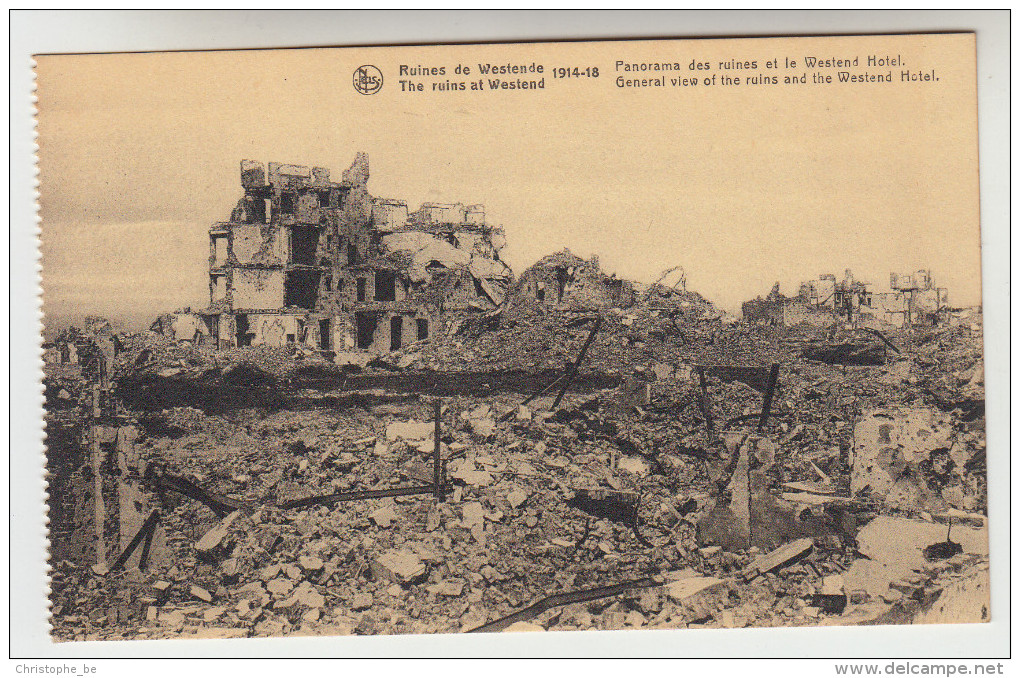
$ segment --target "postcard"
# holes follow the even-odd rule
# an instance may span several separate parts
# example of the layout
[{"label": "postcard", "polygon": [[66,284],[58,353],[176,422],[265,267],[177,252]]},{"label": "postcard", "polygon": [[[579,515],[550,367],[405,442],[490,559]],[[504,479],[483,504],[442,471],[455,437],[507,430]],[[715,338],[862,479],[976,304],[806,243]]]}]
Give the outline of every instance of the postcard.
[{"label": "postcard", "polygon": [[44,372],[52,638],[57,641],[788,627],[990,622],[988,523],[987,493],[975,42],[974,33],[813,37],[647,40],[48,55],[36,57],[45,368]]}]

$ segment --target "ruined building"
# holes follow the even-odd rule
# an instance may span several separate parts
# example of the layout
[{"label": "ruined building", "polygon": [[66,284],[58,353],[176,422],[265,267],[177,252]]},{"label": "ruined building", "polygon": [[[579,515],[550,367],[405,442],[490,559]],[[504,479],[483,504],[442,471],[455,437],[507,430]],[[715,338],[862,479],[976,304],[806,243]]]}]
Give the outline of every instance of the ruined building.
[{"label": "ruined building", "polygon": [[805,323],[826,327],[837,321],[867,325],[903,327],[937,324],[944,315],[948,305],[948,291],[934,286],[930,271],[923,270],[907,276],[890,275],[890,292],[873,292],[870,284],[855,280],[851,271],[847,270],[841,282],[832,274],[821,275],[817,280],[803,282],[796,297],[786,297],[780,293],[778,282],[766,297],[748,301],[743,304],[743,316],[749,322],[776,324],[788,326]]},{"label": "ruined building", "polygon": [[551,309],[593,310],[593,309],[631,306],[635,299],[633,284],[629,281],[606,275],[601,270],[597,255],[586,261],[565,249],[543,258],[522,274],[518,287],[521,297]]},{"label": "ruined building", "polygon": [[512,272],[498,257],[504,242],[502,230],[486,225],[484,207],[427,203],[412,213],[403,201],[373,198],[368,192],[369,168],[367,155],[360,153],[339,181],[331,181],[329,169],[269,163],[268,168],[249,159],[241,162],[241,182],[244,193],[227,221],[215,223],[209,230],[209,307],[196,314],[203,320],[198,333],[208,333],[220,348],[263,344],[275,346],[298,342],[321,350],[387,352],[429,337],[445,314],[489,310],[501,304],[512,279]]},{"label": "ruined building", "polygon": [[945,319],[945,312],[948,306],[948,289],[934,286],[930,270],[921,270],[911,275],[900,276],[895,273],[890,274],[890,292],[874,294],[872,306],[875,315],[884,322],[898,326],[932,326]]}]

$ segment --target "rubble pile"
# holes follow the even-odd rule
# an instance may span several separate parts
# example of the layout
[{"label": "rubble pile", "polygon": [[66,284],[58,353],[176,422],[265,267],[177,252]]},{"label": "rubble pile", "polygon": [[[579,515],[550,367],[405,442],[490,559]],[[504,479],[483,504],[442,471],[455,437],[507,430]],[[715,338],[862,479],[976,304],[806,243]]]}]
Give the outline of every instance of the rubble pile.
[{"label": "rubble pile", "polygon": [[[666,289],[658,297],[637,293],[634,306],[595,313],[536,309],[490,318],[491,325],[452,327],[434,341],[408,346],[361,373],[508,371],[558,375],[541,391],[483,390],[441,399],[442,497],[433,496],[435,440],[432,397],[374,388],[357,395],[342,380],[302,401],[301,375],[345,373],[320,356],[261,346],[217,352],[147,334],[123,337],[113,371],[123,402],[137,402],[162,383],[188,381],[215,392],[226,384],[280,398],[231,403],[160,406],[158,399],[129,413],[138,465],[130,471],[158,500],[160,543],[145,563],[132,556],[122,568],[70,556],[53,559],[52,625],[57,639],[269,636],[643,628],[688,628],[987,620],[987,534],[980,318],[932,329],[870,334],[849,330],[743,325],[698,306],[685,317],[647,302],[682,294]],[[49,365],[46,392],[69,403],[48,413],[52,427],[77,425],[89,390],[67,365]],[[807,358],[805,348],[856,343],[883,346],[881,364]],[[613,388],[565,387],[573,363],[579,371],[616,374]],[[418,494],[341,501],[343,493],[423,486]],[[154,481],[173,477],[202,492],[186,496]],[[76,440],[53,429],[49,440],[73,448]]]}]

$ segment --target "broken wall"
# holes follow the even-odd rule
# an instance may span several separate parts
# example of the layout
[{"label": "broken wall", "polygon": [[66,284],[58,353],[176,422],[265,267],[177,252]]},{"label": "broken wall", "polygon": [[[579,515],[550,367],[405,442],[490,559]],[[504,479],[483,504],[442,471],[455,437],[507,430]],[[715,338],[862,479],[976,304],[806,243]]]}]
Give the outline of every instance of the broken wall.
[{"label": "broken wall", "polygon": [[248,314],[247,319],[251,339],[250,346],[265,345],[273,347],[280,347],[300,341],[304,328],[303,317],[292,314]]},{"label": "broken wall", "polygon": [[280,235],[279,230],[270,226],[258,225],[234,225],[230,227],[229,246],[229,263],[244,265],[262,264],[267,265],[278,265],[282,264],[286,256],[284,249],[284,242]]},{"label": "broken wall", "polygon": [[270,309],[278,309],[284,307],[284,271],[280,269],[254,269],[236,268],[232,270],[231,291],[232,308],[237,309],[251,309],[255,310]]},{"label": "broken wall", "polygon": [[826,327],[833,324],[836,320],[833,309],[822,306],[815,306],[804,303],[798,300],[789,300],[782,305],[783,322],[787,327],[803,323],[819,327]]},{"label": "broken wall", "polygon": [[518,293],[546,307],[585,310],[601,309],[624,306],[633,303],[633,288],[629,283],[605,276],[602,272],[596,256],[587,261],[573,254],[568,249],[555,254],[545,257],[523,273],[517,287]]},{"label": "broken wall", "polygon": [[403,201],[383,199],[373,199],[371,223],[377,228],[384,230],[395,230],[403,227],[407,222],[409,218],[409,213],[407,203]]},{"label": "broken wall", "polygon": [[765,324],[784,324],[784,314],[783,309],[785,303],[781,300],[759,298],[747,301],[742,304],[742,315],[745,321],[750,323]]}]

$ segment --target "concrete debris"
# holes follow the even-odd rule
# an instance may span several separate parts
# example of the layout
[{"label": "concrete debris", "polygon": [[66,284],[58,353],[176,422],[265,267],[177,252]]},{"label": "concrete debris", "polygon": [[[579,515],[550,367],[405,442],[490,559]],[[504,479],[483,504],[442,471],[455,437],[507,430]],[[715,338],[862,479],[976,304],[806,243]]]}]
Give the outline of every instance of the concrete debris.
[{"label": "concrete debris", "polygon": [[407,550],[398,550],[394,549],[386,552],[377,558],[373,563],[373,568],[377,576],[399,584],[407,584],[417,581],[426,575],[427,567],[415,552]]},{"label": "concrete debris", "polygon": [[[148,333],[122,333],[101,322],[63,336],[45,365],[54,637],[76,641],[210,634],[250,636],[461,632],[504,624],[509,629],[727,628],[987,619],[987,497],[980,311],[941,311],[931,325],[879,326],[881,337],[839,317],[820,327],[808,311],[796,322],[738,322],[681,284],[640,286],[606,276],[595,262],[560,252],[514,283],[495,263],[498,235],[472,207],[433,204],[413,213],[397,201],[374,201],[364,189],[368,163],[358,162],[341,182],[292,167],[246,167],[245,198],[231,222],[210,235],[221,271],[238,275],[216,313],[174,314]],[[346,223],[357,241],[350,254],[300,228],[317,209],[327,231]],[[295,223],[299,257],[316,257],[316,264],[266,263],[283,251],[267,245]],[[241,300],[280,293],[282,307],[244,314]],[[436,474],[433,398],[442,393],[439,440],[441,492],[433,492]],[[158,507],[160,519],[120,567],[112,567]],[[762,417],[773,364],[780,367],[767,417]],[[824,349],[834,360],[806,360]],[[260,222],[259,201],[271,214]]]},{"label": "concrete debris", "polygon": [[[927,510],[944,510],[947,506],[946,496],[952,499],[956,508],[967,508],[963,486],[966,460],[953,460],[950,449],[959,449],[948,421],[927,408],[868,411],[854,427],[851,463],[850,489],[854,495],[865,491],[871,496],[880,499],[891,506]],[[947,486],[942,478],[948,477],[953,484]],[[934,479],[929,483],[929,475],[942,476]]]},{"label": "concrete debris", "polygon": [[428,587],[428,591],[433,594],[450,597],[458,597],[463,593],[465,585],[464,581],[460,579],[449,579]]},{"label": "concrete debris", "polygon": [[227,516],[218,524],[207,532],[195,545],[196,550],[200,552],[208,552],[220,545],[229,532],[230,526],[234,521],[240,515],[240,511],[235,511]]},{"label": "concrete debris", "polygon": [[516,509],[520,507],[528,498],[528,494],[519,488],[515,488],[508,493],[506,498],[511,508]]},{"label": "concrete debris", "polygon": [[421,422],[409,421],[407,422],[393,422],[386,426],[386,438],[390,441],[395,441],[401,439],[409,441],[423,441],[433,436],[434,426],[432,422]]},{"label": "concrete debris", "polygon": [[320,557],[312,556],[306,556],[308,555],[299,557],[298,562],[301,568],[307,572],[313,572],[322,570],[324,568],[324,564]]},{"label": "concrete debris", "polygon": [[398,514],[394,511],[392,507],[387,505],[380,508],[372,512],[369,516],[372,521],[378,526],[382,528],[389,528],[394,521],[399,519]]},{"label": "concrete debris", "polygon": [[213,597],[211,593],[202,587],[192,584],[189,590],[191,595],[196,598],[205,602],[212,602]]},{"label": "concrete debris", "polygon": [[650,470],[650,464],[642,458],[626,456],[619,459],[617,466],[619,470],[638,475],[646,475]]},{"label": "concrete debris", "polygon": [[516,622],[505,628],[503,631],[508,633],[531,632],[544,632],[547,630],[542,626],[533,622],[519,621],[521,622]]},{"label": "concrete debris", "polygon": [[808,538],[803,538],[785,545],[754,560],[744,571],[745,577],[753,577],[768,573],[807,555],[814,548],[814,542]]},{"label": "concrete debris", "polygon": [[371,594],[367,593],[358,593],[353,596],[351,603],[351,609],[354,611],[362,611],[371,608],[374,602]]},{"label": "concrete debris", "polygon": [[679,602],[683,602],[695,595],[707,589],[723,584],[722,580],[711,577],[688,577],[671,582],[665,586],[666,593],[673,600]]}]

